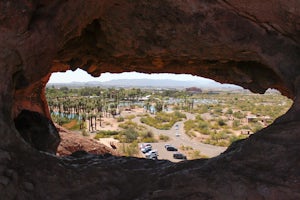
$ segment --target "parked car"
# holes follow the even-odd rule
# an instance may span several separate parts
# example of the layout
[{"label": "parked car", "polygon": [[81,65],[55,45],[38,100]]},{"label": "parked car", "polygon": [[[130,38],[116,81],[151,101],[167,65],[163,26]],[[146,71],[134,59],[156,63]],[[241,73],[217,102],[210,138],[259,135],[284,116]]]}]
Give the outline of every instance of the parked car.
[{"label": "parked car", "polygon": [[169,144],[165,144],[164,146],[167,150],[167,147],[172,146]]},{"label": "parked car", "polygon": [[168,151],[177,151],[177,148],[176,148],[172,146],[169,146],[165,149]]},{"label": "parked car", "polygon": [[145,146],[145,147],[141,149],[141,152],[145,154],[146,153],[152,150],[152,146]]},{"label": "parked car", "polygon": [[153,155],[149,156],[147,159],[157,160],[159,158],[157,156]]},{"label": "parked car", "polygon": [[152,150],[148,152],[145,154],[145,157],[148,159],[157,159],[158,155],[158,151],[156,150]]},{"label": "parked car", "polygon": [[177,152],[179,153],[174,153],[173,156],[173,158],[178,159],[182,159],[186,160],[186,156],[184,154]]},{"label": "parked car", "polygon": [[146,147],[147,146],[151,146],[151,147],[153,146],[149,143],[144,143],[140,144],[139,148],[141,149]]}]

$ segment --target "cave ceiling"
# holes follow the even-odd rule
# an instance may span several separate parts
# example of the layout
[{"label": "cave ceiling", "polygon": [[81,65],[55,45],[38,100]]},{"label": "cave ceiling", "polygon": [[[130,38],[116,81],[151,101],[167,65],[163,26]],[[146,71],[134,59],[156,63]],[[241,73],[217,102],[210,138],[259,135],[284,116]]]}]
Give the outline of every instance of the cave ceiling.
[{"label": "cave ceiling", "polygon": [[[0,116],[1,134],[0,149],[0,191],[6,199],[81,199],[82,195],[89,199],[253,199],[299,199],[300,177],[299,171],[300,109],[299,91],[300,85],[300,2],[296,0],[271,0],[267,1],[253,0],[169,0],[154,1],[114,0],[92,1],[78,0],[70,1],[56,0],[52,1],[4,0],[0,2],[0,71],[2,75],[0,79]],[[47,124],[50,118],[48,107],[45,96],[45,87],[52,72],[81,69],[96,77],[107,71],[115,73],[131,71],[150,73],[166,72],[190,74],[210,78],[223,83],[232,83],[262,94],[267,88],[276,88],[284,95],[294,100],[293,106],[287,113],[267,128],[247,139],[231,146],[228,151],[216,158],[189,162],[176,165],[166,162],[152,162],[131,158],[106,157],[87,155],[59,158],[34,150],[21,139],[14,122],[22,111],[29,110],[29,116],[38,116]],[[53,144],[55,150],[58,139]]]}]

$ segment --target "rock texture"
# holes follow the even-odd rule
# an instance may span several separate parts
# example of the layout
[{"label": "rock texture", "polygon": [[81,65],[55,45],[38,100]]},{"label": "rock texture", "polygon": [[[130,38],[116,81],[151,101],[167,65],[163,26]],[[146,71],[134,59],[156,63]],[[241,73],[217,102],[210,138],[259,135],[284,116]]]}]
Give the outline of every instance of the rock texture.
[{"label": "rock texture", "polygon": [[56,127],[59,132],[60,137],[61,141],[57,149],[57,154],[58,156],[62,156],[71,155],[71,154],[76,152],[77,151],[84,151],[88,153],[101,155],[108,154],[109,154],[117,156],[119,155],[117,151],[113,149],[108,147],[105,145],[95,141],[86,136],[82,136],[81,134],[70,131],[56,124]]},{"label": "rock texture", "polygon": [[[257,0],[174,0],[148,1],[116,0],[90,1],[78,0],[70,1],[56,0],[52,1],[40,0],[34,1],[22,0],[10,1],[2,0],[0,4],[0,71],[2,75],[0,79],[0,194],[3,199],[204,199],[300,199],[300,181],[299,167],[300,133],[300,100],[299,96],[300,80],[300,2],[295,0],[286,1],[280,0],[261,1]],[[150,73],[159,72],[186,73],[212,78],[218,81],[237,84],[256,92],[263,92],[268,88],[277,88],[285,95],[295,100],[292,108],[272,125],[244,141],[235,144],[226,152],[220,156],[209,160],[190,161],[176,165],[165,161],[149,161],[141,159],[109,157],[84,154],[61,158],[40,152],[26,144],[15,127],[14,120],[24,109],[38,112],[46,117],[50,117],[44,93],[46,84],[51,72],[73,70],[79,67],[97,77],[103,72],[137,71]]]},{"label": "rock texture", "polygon": [[38,150],[50,153],[55,154],[58,146],[61,140],[58,132],[52,121],[47,118],[39,113],[27,110],[22,110],[18,117],[14,120],[16,128],[25,141],[34,148]]}]

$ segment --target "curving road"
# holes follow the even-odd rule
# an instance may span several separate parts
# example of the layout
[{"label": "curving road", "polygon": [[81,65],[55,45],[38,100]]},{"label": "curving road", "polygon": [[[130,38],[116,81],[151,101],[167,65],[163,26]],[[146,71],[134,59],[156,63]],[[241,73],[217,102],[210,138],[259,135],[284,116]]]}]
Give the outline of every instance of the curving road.
[{"label": "curving road", "polygon": [[173,159],[173,152],[166,151],[164,147],[165,144],[170,144],[174,146],[179,149],[180,145],[188,146],[192,147],[195,150],[199,150],[201,154],[206,156],[209,157],[214,157],[225,151],[228,148],[224,147],[214,146],[212,145],[201,143],[187,136],[184,132],[184,123],[185,121],[190,119],[194,119],[195,117],[194,115],[189,113],[185,113],[187,117],[187,119],[186,120],[175,123],[173,127],[169,130],[160,130],[142,123],[140,121],[140,117],[137,117],[133,119],[133,121],[146,127],[150,130],[157,136],[161,134],[169,136],[170,140],[168,142],[164,142],[152,143],[153,149],[159,150],[158,151],[158,155],[159,153],[158,159],[167,159],[174,162],[181,161],[179,160]]}]

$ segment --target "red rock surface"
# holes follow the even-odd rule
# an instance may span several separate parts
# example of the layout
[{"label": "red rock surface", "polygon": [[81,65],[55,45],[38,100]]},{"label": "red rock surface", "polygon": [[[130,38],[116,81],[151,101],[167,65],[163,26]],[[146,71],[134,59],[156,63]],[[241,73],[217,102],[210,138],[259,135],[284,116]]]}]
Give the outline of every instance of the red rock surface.
[{"label": "red rock surface", "polygon": [[69,155],[77,151],[84,151],[89,153],[94,154],[102,155],[107,153],[110,154],[115,155],[119,155],[116,151],[111,148],[107,147],[107,146],[85,136],[83,136],[79,133],[76,133],[68,130],[56,124],[56,126],[59,132],[60,138],[61,136],[61,141],[58,147],[57,154],[59,156],[64,156]]},{"label": "red rock surface", "polygon": [[[266,1],[254,0],[165,0],[156,1],[108,0],[96,1],[74,0],[36,1],[22,0],[10,1],[2,0],[0,4],[0,103],[0,193],[2,199],[300,199],[300,157],[300,78],[300,1],[270,0]],[[60,158],[37,151],[23,141],[14,126],[14,120],[23,109],[35,111],[49,117],[44,91],[46,82],[52,72],[71,70],[80,68],[97,77],[103,72],[115,72],[134,71],[150,73],[159,72],[188,73],[214,79],[221,82],[238,84],[253,91],[262,93],[268,88],[277,88],[285,95],[293,99],[294,103],[290,110],[269,127],[255,134],[248,139],[232,145],[230,149],[219,157],[207,160],[190,161],[176,165],[165,161],[150,161],[132,158],[105,157],[97,155],[82,155],[76,158],[71,156]]]}]

